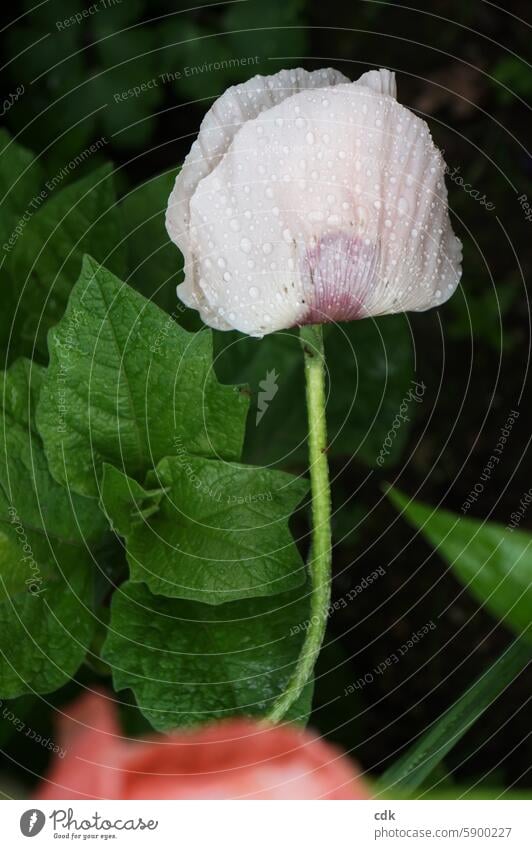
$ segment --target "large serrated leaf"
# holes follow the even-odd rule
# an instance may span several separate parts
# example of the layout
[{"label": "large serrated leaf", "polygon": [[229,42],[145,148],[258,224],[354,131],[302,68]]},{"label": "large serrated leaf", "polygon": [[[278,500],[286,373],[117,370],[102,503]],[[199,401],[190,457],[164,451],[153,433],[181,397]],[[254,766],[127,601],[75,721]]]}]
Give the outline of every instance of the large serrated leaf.
[{"label": "large serrated leaf", "polygon": [[[264,715],[286,686],[300,651],[304,636],[301,629],[293,629],[293,624],[308,619],[308,600],[305,589],[266,599],[251,599],[215,606],[153,596],[143,584],[128,583],[115,593],[109,632],[102,655],[112,669],[116,689],[132,688],[140,709],[154,727],[161,730],[198,724],[236,715]],[[311,683],[286,718],[304,722],[309,712],[312,687]]]},{"label": "large serrated leaf", "polygon": [[93,612],[93,545],[101,539],[107,524],[94,501],[71,494],[50,477],[42,445],[34,426],[33,412],[44,372],[39,366],[19,359],[0,380],[2,408],[0,456],[0,697],[10,698],[29,692],[50,692],[68,681],[82,662],[91,640],[95,624]]},{"label": "large serrated leaf", "polygon": [[90,257],[85,257],[81,275],[72,292],[65,315],[49,336],[50,363],[38,410],[37,420],[53,476],[79,493],[96,497],[103,462],[114,465],[140,481],[164,457],[183,449],[201,455],[237,459],[240,455],[248,401],[238,388],[219,385],[212,370],[212,340],[209,330],[191,334],[179,327],[172,318],[121,281]]},{"label": "large serrated leaf", "polygon": [[46,354],[46,333],[63,315],[71,290],[79,274],[83,255],[89,252],[117,274],[125,273],[125,252],[122,242],[123,229],[121,216],[117,206],[112,176],[112,166],[105,165],[77,182],[63,187],[61,173],[49,175],[44,184],[44,198],[31,212],[22,234],[9,258],[8,267],[20,299],[19,308],[24,318],[24,333],[30,352],[34,345],[39,353]]},{"label": "large serrated leaf", "polygon": [[181,454],[161,461],[155,472],[148,475],[147,485],[151,492],[141,490],[139,485],[114,468],[106,466],[102,486],[102,505],[113,526],[125,539],[131,579],[145,582],[154,594],[218,604],[244,598],[270,595],[284,592],[304,582],[304,566],[288,528],[288,519],[307,491],[307,482],[284,473]]}]

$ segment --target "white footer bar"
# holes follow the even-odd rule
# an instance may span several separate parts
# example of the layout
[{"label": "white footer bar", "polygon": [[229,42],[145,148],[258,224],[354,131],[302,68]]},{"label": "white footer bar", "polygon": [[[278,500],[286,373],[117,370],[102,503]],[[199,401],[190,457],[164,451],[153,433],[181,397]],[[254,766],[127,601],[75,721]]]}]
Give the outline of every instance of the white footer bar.
[{"label": "white footer bar", "polygon": [[40,802],[34,806],[28,801],[0,801],[1,832],[0,845],[7,847],[25,846],[40,847],[67,845],[167,847],[189,849],[316,849],[363,849],[370,847],[415,849],[419,847],[448,847],[454,849],[490,846],[494,849],[532,848],[531,801],[380,801],[358,802],[162,801]]}]

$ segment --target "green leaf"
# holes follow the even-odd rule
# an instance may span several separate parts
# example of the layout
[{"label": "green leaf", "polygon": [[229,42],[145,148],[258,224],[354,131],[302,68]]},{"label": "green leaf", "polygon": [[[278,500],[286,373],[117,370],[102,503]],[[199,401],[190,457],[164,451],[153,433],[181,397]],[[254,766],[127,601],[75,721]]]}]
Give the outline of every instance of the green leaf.
[{"label": "green leaf", "polygon": [[94,617],[92,612],[94,563],[92,547],[102,536],[107,523],[94,502],[72,494],[55,482],[49,474],[41,441],[35,429],[33,413],[44,375],[42,367],[19,359],[1,378],[0,385],[3,404],[0,455],[0,697],[12,698],[28,692],[50,692],[68,681],[80,665],[90,643],[94,627]]},{"label": "green leaf", "polygon": [[[265,599],[251,599],[215,606],[153,596],[143,584],[127,583],[114,594],[110,629],[102,655],[112,668],[116,690],[132,688],[141,711],[156,729],[165,730],[180,726],[188,726],[236,715],[263,715],[286,686],[301,648],[304,633],[291,633],[292,625],[308,618],[308,602],[305,590]],[[299,702],[292,710],[289,719],[304,721],[310,708],[311,688],[309,684]]]},{"label": "green leaf", "polygon": [[389,489],[388,494],[391,501],[399,508],[414,527],[419,528],[427,539],[452,568],[458,578],[473,596],[497,618],[502,621],[519,636],[529,628],[532,605],[532,584],[530,578],[530,550],[532,546],[532,535],[518,530],[511,530],[495,523],[484,522],[464,517],[411,500],[396,489]]},{"label": "green leaf", "polygon": [[435,723],[410,750],[387,770],[378,782],[383,794],[405,790],[412,791],[417,789],[485,711],[527,665],[532,657],[532,650],[528,642],[521,640],[516,640]]},{"label": "green leaf", "polygon": [[65,188],[59,188],[64,177],[60,174],[50,176],[45,185],[45,198],[31,214],[9,260],[9,269],[21,299],[20,309],[26,317],[24,334],[32,349],[34,343],[40,353],[46,353],[46,333],[62,316],[75,280],[79,276],[83,254],[90,253],[120,275],[125,269],[125,259],[122,244],[122,221],[117,207],[112,178],[112,167],[108,165],[94,171],[88,176]]},{"label": "green leaf", "polygon": [[0,347],[6,349],[10,359],[14,358],[18,349],[18,329],[15,325],[15,317],[17,309],[17,301],[14,282],[7,269],[9,258],[26,225],[26,217],[31,213],[32,205],[42,189],[44,183],[42,170],[32,153],[12,140],[11,136],[4,130],[0,130],[0,193],[2,207],[0,218],[0,243],[2,247],[0,259],[0,288],[2,303],[0,314]]},{"label": "green leaf", "polygon": [[212,372],[212,341],[210,332],[188,333],[177,325],[174,320],[89,257],[85,257],[80,278],[74,287],[64,318],[49,334],[50,363],[38,410],[38,427],[43,437],[51,471],[55,478],[79,493],[94,496],[98,495],[98,482],[104,461],[121,469],[143,483],[147,471],[161,459],[182,448],[196,454],[234,459],[240,456],[248,401],[236,387],[221,386]]},{"label": "green leaf", "polygon": [[132,581],[144,581],[155,594],[217,604],[245,598],[282,593],[304,582],[304,566],[288,528],[288,519],[307,491],[307,482],[283,473],[196,457],[181,452],[179,456],[163,459],[155,472],[148,475],[147,486],[153,489],[151,493],[145,491],[115,468],[105,465],[102,487],[102,505],[113,526],[126,540],[128,561]]},{"label": "green leaf", "polygon": [[129,536],[137,526],[141,526],[152,513],[159,511],[159,506],[165,490],[161,488],[153,490],[146,489],[136,481],[109,464],[104,463],[100,494],[100,505],[107,517],[113,531],[124,537]]},{"label": "green leaf", "polygon": [[[404,316],[388,316],[375,320],[366,320],[325,328],[325,346],[330,390],[327,402],[329,456],[352,456],[370,466],[375,466],[388,434],[393,433],[385,458],[385,468],[398,460],[420,401],[413,401],[411,337]],[[301,352],[297,331],[270,334],[260,341],[235,333],[215,333],[216,353],[215,368],[221,379],[249,383],[252,396],[252,412],[248,420],[244,456],[246,461],[267,464],[306,461],[306,440],[307,430],[305,392]],[[256,414],[264,382],[274,372],[277,390],[267,402],[266,410],[259,419]],[[398,428],[394,426],[394,420],[406,402],[407,411]]]},{"label": "green leaf", "polygon": [[121,202],[126,237],[125,244],[127,253],[128,271],[127,282],[167,312],[172,312],[179,309],[180,303],[177,298],[176,287],[181,279],[182,260],[178,251],[167,235],[164,221],[167,203],[176,177],[176,171],[173,170],[159,175],[135,188]]},{"label": "green leaf", "polygon": [[[0,129],[0,192],[2,211],[0,218],[0,239],[4,253],[9,253],[19,237],[14,231],[15,226],[21,223],[21,219],[31,206],[33,199],[41,192],[44,182],[44,176],[41,167],[31,152],[13,140],[9,133],[5,129]],[[5,244],[12,236],[13,244]]]}]

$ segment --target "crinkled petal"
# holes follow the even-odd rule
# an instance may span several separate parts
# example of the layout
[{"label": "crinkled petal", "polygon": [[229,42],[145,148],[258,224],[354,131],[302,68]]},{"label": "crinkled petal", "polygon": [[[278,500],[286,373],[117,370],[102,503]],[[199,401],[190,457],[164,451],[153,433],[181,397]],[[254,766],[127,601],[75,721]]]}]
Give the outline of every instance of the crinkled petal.
[{"label": "crinkled petal", "polygon": [[188,305],[200,310],[203,319],[213,326],[217,319],[211,315],[194,277],[194,270],[190,265],[190,257],[188,248],[189,208],[190,201],[200,181],[216,167],[227,150],[241,126],[295,93],[306,89],[323,87],[349,82],[343,74],[332,69],[323,69],[312,72],[300,68],[292,70],[283,70],[272,76],[257,75],[244,83],[227,89],[221,97],[217,99],[202,121],[199,134],[184,162],[170,197],[166,217],[166,227],[171,239],[177,244],[183,254],[185,262],[185,281],[179,289],[179,296]]},{"label": "crinkled petal", "polygon": [[379,94],[384,94],[397,98],[397,91],[395,73],[385,69],[372,70],[363,74],[356,82],[357,85],[362,85],[372,89]]},{"label": "crinkled petal", "polygon": [[210,311],[232,327],[255,336],[314,320],[331,321],[409,310],[424,310],[443,302],[456,288],[460,275],[461,247],[450,226],[444,180],[444,164],[425,123],[378,88],[392,79],[371,71],[372,88],[354,83],[298,92],[242,126],[218,165],[200,181],[190,203],[190,259],[198,286]]}]

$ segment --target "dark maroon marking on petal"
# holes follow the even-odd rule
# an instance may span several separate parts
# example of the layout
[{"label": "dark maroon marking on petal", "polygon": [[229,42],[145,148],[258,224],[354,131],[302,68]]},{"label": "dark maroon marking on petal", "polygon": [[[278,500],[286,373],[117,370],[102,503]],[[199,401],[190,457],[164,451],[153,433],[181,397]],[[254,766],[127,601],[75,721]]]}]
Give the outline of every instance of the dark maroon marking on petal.
[{"label": "dark maroon marking on petal", "polygon": [[307,248],[302,258],[300,267],[307,308],[305,315],[298,321],[298,325],[336,321],[348,321],[363,317],[366,296],[376,276],[378,253],[377,245],[373,243],[366,244],[366,239],[341,231],[322,236],[317,242],[315,246]]}]

